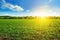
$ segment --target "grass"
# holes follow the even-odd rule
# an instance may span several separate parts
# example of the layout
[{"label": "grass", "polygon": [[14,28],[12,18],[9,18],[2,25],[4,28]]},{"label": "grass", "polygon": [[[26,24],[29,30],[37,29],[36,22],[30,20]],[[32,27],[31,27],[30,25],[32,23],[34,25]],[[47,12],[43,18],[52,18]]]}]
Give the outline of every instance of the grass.
[{"label": "grass", "polygon": [[[60,19],[0,19],[0,37],[2,37],[6,39],[7,40],[9,40],[5,38],[9,38],[13,40],[60,40]],[[13,38],[10,38],[11,37]]]}]

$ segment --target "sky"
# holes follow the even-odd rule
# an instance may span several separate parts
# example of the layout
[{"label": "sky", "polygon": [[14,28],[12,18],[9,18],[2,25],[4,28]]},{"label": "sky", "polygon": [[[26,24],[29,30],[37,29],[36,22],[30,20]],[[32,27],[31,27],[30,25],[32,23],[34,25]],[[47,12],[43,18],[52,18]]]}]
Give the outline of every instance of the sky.
[{"label": "sky", "polygon": [[4,15],[13,16],[60,16],[60,0],[0,0],[0,16],[6,16]]}]

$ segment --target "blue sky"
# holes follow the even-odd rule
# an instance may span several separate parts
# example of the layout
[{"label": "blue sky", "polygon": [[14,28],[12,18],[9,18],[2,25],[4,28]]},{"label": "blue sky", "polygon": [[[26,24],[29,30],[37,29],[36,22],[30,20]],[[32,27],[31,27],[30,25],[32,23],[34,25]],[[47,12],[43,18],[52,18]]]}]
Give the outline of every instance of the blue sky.
[{"label": "blue sky", "polygon": [[[48,12],[48,14],[50,14],[50,15],[57,15],[60,16],[60,0],[0,0],[0,14],[2,16],[2,15],[9,15],[9,16],[28,16],[31,15],[35,13],[35,11],[38,11],[39,10],[39,11],[43,9],[44,10],[48,9],[49,11],[46,11],[46,14]],[[36,12],[36,14],[38,14],[39,15],[38,13],[40,13],[40,12]],[[47,8],[45,6],[49,6]],[[51,10],[52,12],[49,12]],[[40,9],[38,9],[39,7]],[[44,11],[41,11],[44,12]],[[41,9],[41,8],[43,8]],[[43,14],[44,15],[44,13]],[[45,8],[45,9],[44,9]],[[41,14],[40,15],[41,15]]]}]

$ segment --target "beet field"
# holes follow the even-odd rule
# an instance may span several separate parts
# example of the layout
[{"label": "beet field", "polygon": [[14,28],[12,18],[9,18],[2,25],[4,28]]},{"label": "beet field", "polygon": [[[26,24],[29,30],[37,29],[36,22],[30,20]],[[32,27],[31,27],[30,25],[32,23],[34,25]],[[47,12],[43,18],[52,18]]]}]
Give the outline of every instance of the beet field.
[{"label": "beet field", "polygon": [[0,19],[0,40],[60,40],[60,19]]}]

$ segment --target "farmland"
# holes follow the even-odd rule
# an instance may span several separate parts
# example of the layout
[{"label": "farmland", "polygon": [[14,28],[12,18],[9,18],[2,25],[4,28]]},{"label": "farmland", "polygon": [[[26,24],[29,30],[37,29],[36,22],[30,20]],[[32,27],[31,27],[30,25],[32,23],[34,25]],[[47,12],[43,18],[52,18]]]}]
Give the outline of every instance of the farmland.
[{"label": "farmland", "polygon": [[7,39],[14,40],[60,40],[60,19],[0,19],[0,38],[3,38],[5,40],[9,40]]}]

